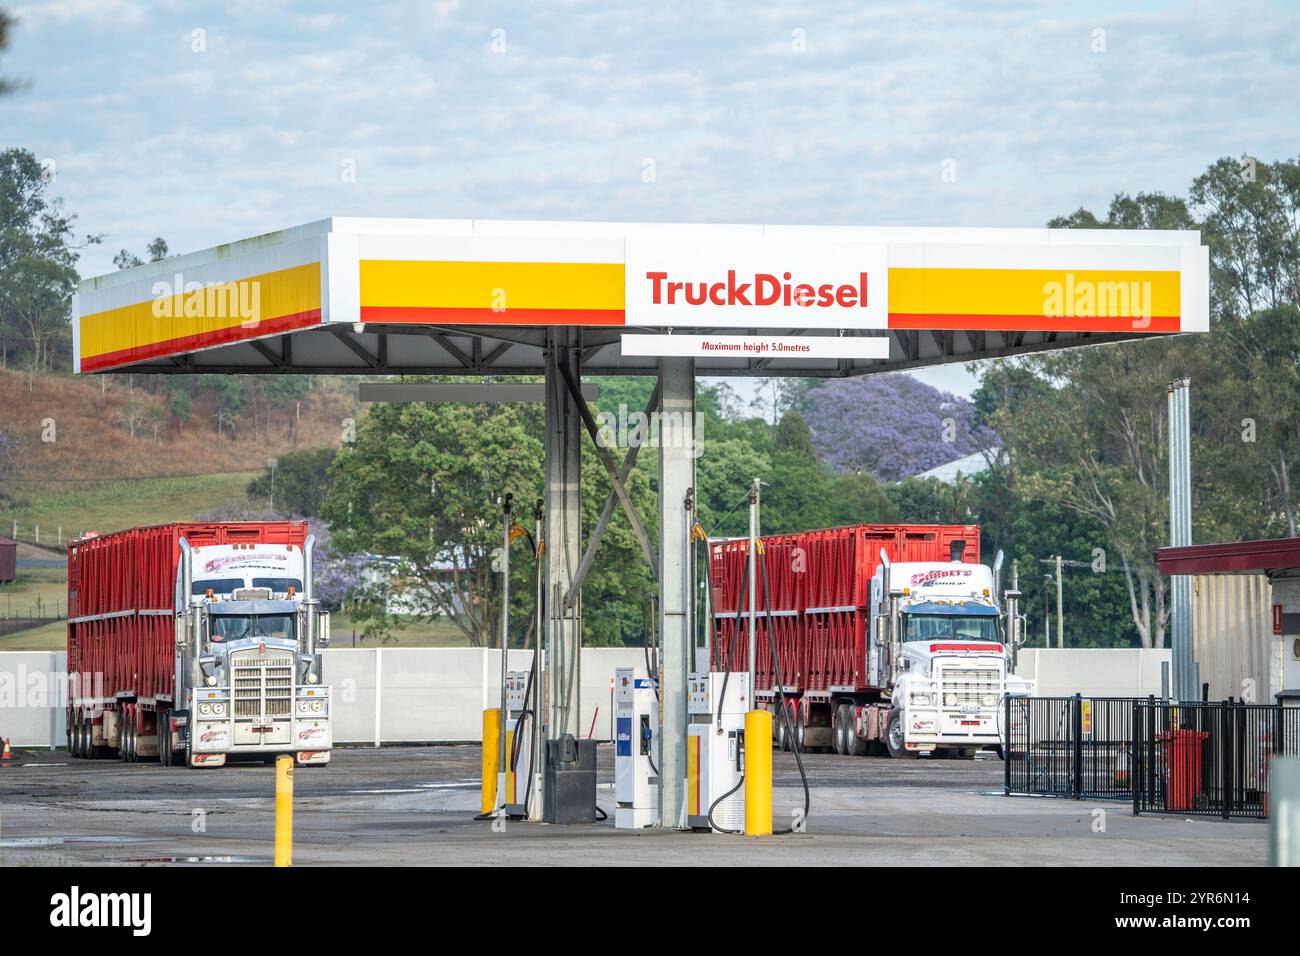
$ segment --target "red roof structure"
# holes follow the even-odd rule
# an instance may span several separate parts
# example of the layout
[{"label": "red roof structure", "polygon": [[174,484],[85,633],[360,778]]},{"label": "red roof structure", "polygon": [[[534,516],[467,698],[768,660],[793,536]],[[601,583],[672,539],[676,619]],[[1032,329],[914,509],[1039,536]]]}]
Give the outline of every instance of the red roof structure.
[{"label": "red roof structure", "polygon": [[1160,548],[1157,552],[1160,575],[1228,574],[1239,573],[1262,573],[1289,568],[1300,568],[1300,537]]}]

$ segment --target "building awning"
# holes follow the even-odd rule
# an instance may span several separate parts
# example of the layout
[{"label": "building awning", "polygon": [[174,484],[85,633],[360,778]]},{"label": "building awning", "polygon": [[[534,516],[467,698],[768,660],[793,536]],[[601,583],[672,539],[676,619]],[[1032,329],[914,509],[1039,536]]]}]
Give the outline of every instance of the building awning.
[{"label": "building awning", "polygon": [[1282,538],[1226,543],[1160,548],[1157,552],[1160,575],[1228,574],[1241,573],[1262,573],[1300,567],[1300,538]]}]

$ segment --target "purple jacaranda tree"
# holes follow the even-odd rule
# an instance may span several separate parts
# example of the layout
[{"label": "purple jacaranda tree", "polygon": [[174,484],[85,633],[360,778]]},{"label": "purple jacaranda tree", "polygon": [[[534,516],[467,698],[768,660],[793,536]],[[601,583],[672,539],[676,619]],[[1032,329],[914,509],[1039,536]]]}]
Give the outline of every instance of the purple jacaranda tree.
[{"label": "purple jacaranda tree", "polygon": [[805,398],[805,418],[811,428],[814,444],[823,460],[838,472],[864,472],[882,481],[897,481],[995,445],[995,438],[976,424],[974,410],[967,400],[937,389],[909,375],[897,373],[832,380],[810,391]]}]

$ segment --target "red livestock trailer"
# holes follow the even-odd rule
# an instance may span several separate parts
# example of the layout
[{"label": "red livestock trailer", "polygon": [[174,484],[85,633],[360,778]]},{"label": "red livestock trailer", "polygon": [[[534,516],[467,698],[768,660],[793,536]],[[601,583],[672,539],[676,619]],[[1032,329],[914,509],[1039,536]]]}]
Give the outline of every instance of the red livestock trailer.
[{"label": "red livestock trailer", "polygon": [[[769,612],[762,573],[757,577],[755,698],[772,704],[779,690],[798,704],[799,736],[807,729],[817,738],[829,733],[836,707],[858,707],[888,698],[889,682],[883,673],[870,674],[872,581],[881,565],[882,550],[890,563],[904,565],[912,572],[980,562],[980,529],[973,525],[860,525],[762,537],[760,559],[771,604]],[[747,538],[711,541],[709,570],[712,627],[711,666],[714,670],[748,670],[747,649],[749,598]],[[780,674],[779,683],[773,668],[773,642]],[[982,598],[989,598],[989,589],[981,586]]]}]

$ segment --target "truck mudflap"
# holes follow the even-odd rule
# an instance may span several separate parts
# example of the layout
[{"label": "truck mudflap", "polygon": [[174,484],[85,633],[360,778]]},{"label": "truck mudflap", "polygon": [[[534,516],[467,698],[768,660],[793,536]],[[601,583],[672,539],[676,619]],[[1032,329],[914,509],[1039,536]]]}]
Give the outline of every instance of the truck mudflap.
[{"label": "truck mudflap", "polygon": [[225,765],[226,761],[226,753],[193,753],[190,758],[190,766],[195,767],[220,767]]},{"label": "truck mudflap", "polygon": [[329,764],[332,755],[332,751],[301,751],[296,754],[296,760],[299,765],[308,766],[321,766]]}]

